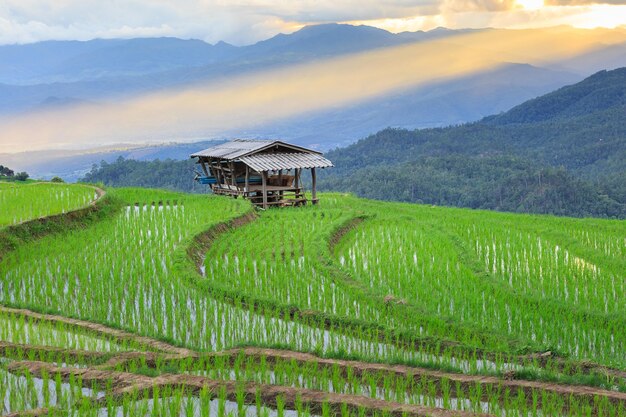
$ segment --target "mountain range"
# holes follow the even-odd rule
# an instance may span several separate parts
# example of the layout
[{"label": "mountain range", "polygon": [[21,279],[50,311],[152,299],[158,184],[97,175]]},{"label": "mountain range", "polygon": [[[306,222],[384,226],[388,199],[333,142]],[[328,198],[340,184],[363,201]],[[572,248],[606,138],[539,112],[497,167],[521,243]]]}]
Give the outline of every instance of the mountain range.
[{"label": "mountain range", "polygon": [[[210,80],[214,81],[289,65],[462,34],[478,31],[437,29],[426,32],[406,32],[394,34],[374,27],[328,24],[305,27],[293,34],[281,34],[252,45],[238,47],[222,42],[212,45],[202,41],[170,38],[118,39],[84,41],[53,41],[22,45],[0,45],[0,118],[10,118],[17,114],[84,103],[115,102],[138,94],[193,85]],[[609,46],[600,45],[580,55],[538,66],[520,62],[506,63],[490,70],[453,79],[441,80],[376,97],[260,125],[248,130],[234,130],[206,140],[217,140],[235,137],[262,137],[279,138],[323,150],[347,146],[372,133],[389,127],[407,129],[430,128],[461,124],[506,111],[520,103],[582,79],[594,70],[626,66],[626,44]],[[105,149],[63,150],[0,154],[0,162],[39,177],[51,178],[55,174],[74,181],[102,160],[110,162],[119,157],[148,159],[185,157],[189,145],[168,143],[161,146],[125,145]]]},{"label": "mountain range", "polygon": [[[366,197],[469,207],[584,215],[598,214],[598,210],[605,210],[604,215],[626,216],[626,67],[610,71],[601,71],[580,82],[523,103],[504,113],[486,117],[477,122],[442,128],[412,130],[400,129],[385,129],[350,146],[326,153],[336,167],[322,176],[321,187],[332,190],[351,191]],[[527,192],[519,193],[521,185]]]},{"label": "mountain range", "polygon": [[[340,24],[325,24],[305,27],[291,34],[280,34],[252,45],[235,46],[222,42],[212,45],[202,41],[171,38],[99,39],[88,41],[50,41],[31,44],[0,46],[0,118],[45,109],[89,103],[113,103],[141,94],[182,88],[208,82],[218,82],[241,74],[251,74],[296,64],[440,38],[457,36],[479,30],[451,30],[440,28],[429,31],[407,32],[394,34],[378,28]],[[523,62],[508,62],[498,68],[458,79],[444,80],[359,102],[263,124],[251,130],[235,130],[223,133],[228,136],[280,137],[303,145],[313,145],[323,149],[349,144],[370,133],[389,126],[411,128],[431,127],[476,120],[487,115],[507,110],[512,106],[565,85],[581,80],[592,72],[626,65],[626,44],[607,46],[600,45],[584,54],[544,64],[540,67]]]},{"label": "mountain range", "polygon": [[[611,71],[601,71],[580,82],[527,101],[506,112],[486,117],[476,122],[441,128],[419,129],[384,129],[350,146],[325,153],[335,164],[334,168],[320,172],[317,186],[324,190],[351,192],[369,198],[497,210],[579,216],[626,218],[626,67]],[[82,180],[114,186],[142,186],[174,189],[192,192],[207,192],[208,188],[193,182],[194,162],[189,159],[140,160],[156,150],[145,148],[144,154],[102,163],[94,167]],[[201,149],[209,143],[189,144],[187,149]]]}]

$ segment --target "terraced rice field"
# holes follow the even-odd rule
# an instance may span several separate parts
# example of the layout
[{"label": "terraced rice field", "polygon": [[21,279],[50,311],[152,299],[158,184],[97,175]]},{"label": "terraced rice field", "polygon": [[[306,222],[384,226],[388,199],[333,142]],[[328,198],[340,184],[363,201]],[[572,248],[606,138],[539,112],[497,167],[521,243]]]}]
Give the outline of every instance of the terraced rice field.
[{"label": "terraced rice field", "polygon": [[[53,217],[48,232],[22,241],[0,257],[0,396],[3,414],[57,415],[298,416],[430,416],[467,415],[530,416],[577,415],[626,416],[626,314],[624,310],[626,226],[624,222],[517,215],[360,200],[347,195],[325,194],[318,206],[255,212],[245,201],[143,189],[108,189],[105,196],[70,219]],[[10,230],[17,234],[30,226],[27,222]]]},{"label": "terraced rice field", "polygon": [[29,220],[52,215],[65,213],[78,209],[87,205],[98,198],[98,192],[95,187],[83,185],[56,183],[25,183],[0,181],[0,227],[21,223]]}]

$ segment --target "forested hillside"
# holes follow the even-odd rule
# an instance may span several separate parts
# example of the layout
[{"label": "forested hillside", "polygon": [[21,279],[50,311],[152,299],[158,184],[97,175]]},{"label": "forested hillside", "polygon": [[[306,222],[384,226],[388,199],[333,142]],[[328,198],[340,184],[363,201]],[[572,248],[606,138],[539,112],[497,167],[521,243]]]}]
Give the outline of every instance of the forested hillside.
[{"label": "forested hillside", "polygon": [[445,128],[416,130],[386,129],[345,148],[330,151],[327,155],[336,165],[335,169],[323,176],[322,186],[327,189],[349,191],[372,198],[516,211],[526,211],[575,215],[592,215],[625,216],[626,195],[626,129],[626,67],[612,71],[602,71],[579,83],[527,102],[505,113],[483,119],[479,122]]},{"label": "forested hillside", "polygon": [[[415,130],[385,129],[348,147],[332,151],[326,154],[335,164],[334,169],[324,171],[320,176],[320,188],[327,190],[348,191],[369,198],[518,212],[546,213],[575,216],[626,217],[626,67],[618,70],[600,72],[579,83],[527,102],[505,113],[483,119],[479,122],[444,128]],[[171,160],[147,162],[120,159],[114,163],[95,167],[83,180],[93,182],[102,182],[108,185],[157,187],[197,192],[207,191],[193,182],[193,162]]]},{"label": "forested hillside", "polygon": [[208,187],[198,184],[194,179],[194,167],[195,163],[191,160],[174,160],[170,159],[149,161],[141,161],[119,157],[114,163],[108,163],[103,161],[98,165],[94,165],[91,171],[81,181],[93,183],[101,183],[112,186],[135,186],[151,188],[158,188],[199,193],[208,191]]}]

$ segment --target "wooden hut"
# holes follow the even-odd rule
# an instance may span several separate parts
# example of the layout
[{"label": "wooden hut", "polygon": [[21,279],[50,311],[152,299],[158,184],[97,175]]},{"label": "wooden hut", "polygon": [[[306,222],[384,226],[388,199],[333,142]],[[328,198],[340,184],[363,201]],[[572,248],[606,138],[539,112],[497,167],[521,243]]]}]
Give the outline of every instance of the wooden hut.
[{"label": "wooden hut", "polygon": [[215,194],[245,197],[258,206],[266,208],[272,205],[285,206],[305,205],[307,201],[302,183],[302,170],[310,170],[312,182],[312,204],[318,203],[316,191],[316,168],[333,167],[332,163],[319,152],[313,150],[276,140],[244,140],[238,139],[215,146],[193,154],[190,158],[196,158],[203,172],[196,175],[196,180],[203,184],[209,185]]}]

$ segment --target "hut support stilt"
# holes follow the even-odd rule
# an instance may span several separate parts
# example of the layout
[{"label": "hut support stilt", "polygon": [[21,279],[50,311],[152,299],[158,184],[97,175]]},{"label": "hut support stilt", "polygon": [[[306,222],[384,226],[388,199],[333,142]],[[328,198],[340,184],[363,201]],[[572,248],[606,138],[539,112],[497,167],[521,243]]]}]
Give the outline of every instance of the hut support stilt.
[{"label": "hut support stilt", "polygon": [[312,187],[312,204],[317,204],[318,202],[318,200],[316,194],[316,170],[314,166],[312,169],[311,167]]},{"label": "hut support stilt", "polygon": [[263,209],[267,209],[268,205],[267,186],[267,171],[263,171],[262,174],[262,193],[263,205]]}]

